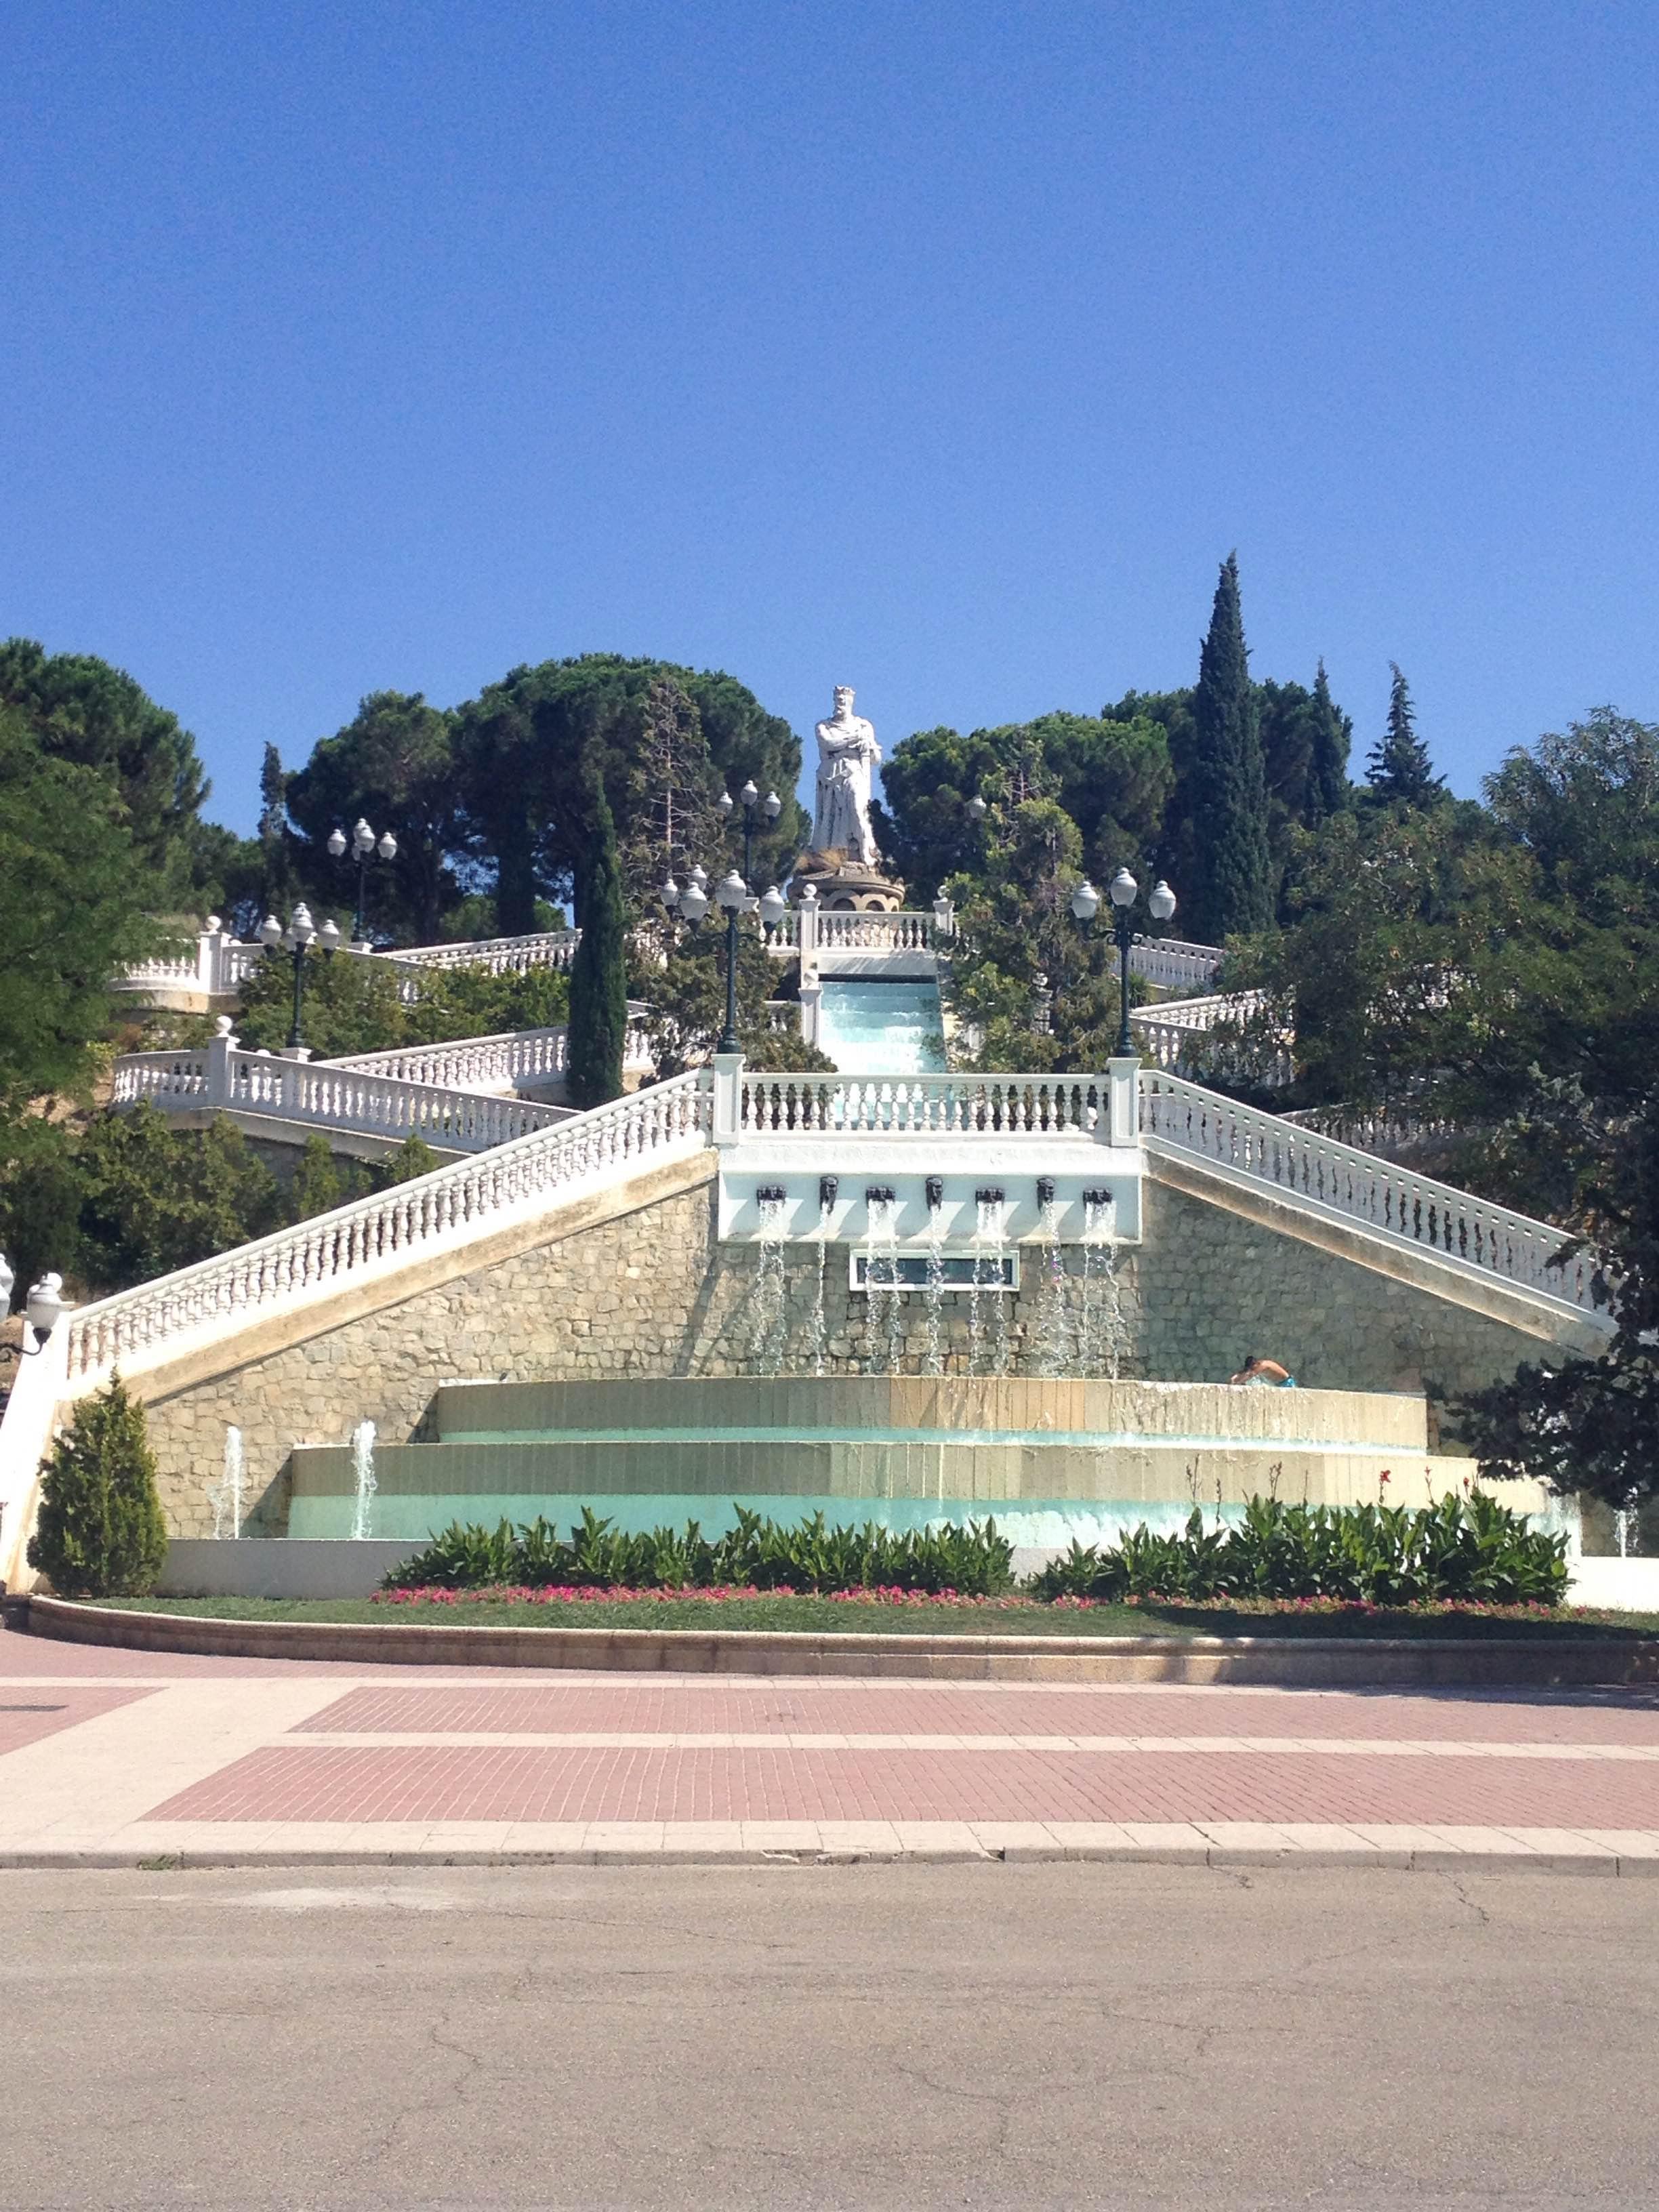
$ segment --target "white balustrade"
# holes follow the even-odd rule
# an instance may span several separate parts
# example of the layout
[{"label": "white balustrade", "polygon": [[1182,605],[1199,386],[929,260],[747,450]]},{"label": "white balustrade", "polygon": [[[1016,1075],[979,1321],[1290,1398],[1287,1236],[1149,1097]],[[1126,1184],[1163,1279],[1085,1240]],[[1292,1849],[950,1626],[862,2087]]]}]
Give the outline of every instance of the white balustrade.
[{"label": "white balustrade", "polygon": [[799,1133],[940,1136],[951,1134],[1092,1138],[1107,1103],[1107,1076],[982,1076],[974,1075],[865,1078],[815,1075],[770,1075],[756,1073],[740,1078],[738,1125],[741,1134],[758,1137]]},{"label": "white balustrade", "polygon": [[1587,1316],[1595,1313],[1592,1263],[1583,1255],[1555,1267],[1565,1238],[1562,1230],[1453,1188],[1267,1112],[1247,1107],[1168,1073],[1146,1072],[1140,1084],[1140,1128],[1146,1140],[1218,1165],[1310,1209],[1431,1255],[1439,1260]]},{"label": "white balustrade", "polygon": [[568,969],[580,941],[580,931],[569,929],[398,950],[394,955],[382,955],[410,967],[446,969],[476,967],[490,973],[520,973],[543,967]]},{"label": "white balustrade", "polygon": [[1221,948],[1170,939],[1150,939],[1133,945],[1130,957],[1131,972],[1158,988],[1189,989],[1212,982],[1224,957]]},{"label": "white balustrade", "polygon": [[118,1105],[132,1104],[147,1098],[162,1108],[201,1104],[209,1088],[207,1054],[200,1051],[171,1053],[158,1051],[118,1057],[112,1070],[112,1103]]},{"label": "white balustrade", "polygon": [[60,1324],[67,1340],[67,1386],[80,1395],[118,1366],[128,1372],[221,1339],[537,1212],[562,1194],[623,1182],[638,1170],[702,1148],[710,1127],[710,1078],[695,1071],[586,1113],[571,1115],[508,1143],[145,1285],[82,1308]]},{"label": "white balustrade", "polygon": [[1267,1089],[1281,1087],[1294,1080],[1294,1065],[1288,1048],[1282,1044],[1268,1060],[1255,1050],[1246,1053],[1237,1039],[1213,1035],[1220,1025],[1243,1024],[1267,1004],[1265,993],[1253,992],[1212,994],[1135,1008],[1130,1017],[1138,1048],[1154,1065],[1170,1071],[1183,1070],[1191,1075],[1248,1073]]},{"label": "white balustrade", "polygon": [[415,1083],[444,1085],[459,1090],[495,1092],[559,1080],[565,1072],[568,1026],[562,1024],[434,1043],[398,1047],[366,1054],[338,1056],[326,1063],[329,1066]]},{"label": "white balustrade", "polygon": [[884,912],[832,910],[819,907],[816,915],[817,946],[820,954],[827,951],[924,951],[934,949],[935,920],[930,910],[902,910]]},{"label": "white balustrade", "polygon": [[799,1002],[787,1000],[768,1000],[763,1003],[763,1010],[769,1031],[775,1035],[793,1036],[800,1031],[800,1007]]}]

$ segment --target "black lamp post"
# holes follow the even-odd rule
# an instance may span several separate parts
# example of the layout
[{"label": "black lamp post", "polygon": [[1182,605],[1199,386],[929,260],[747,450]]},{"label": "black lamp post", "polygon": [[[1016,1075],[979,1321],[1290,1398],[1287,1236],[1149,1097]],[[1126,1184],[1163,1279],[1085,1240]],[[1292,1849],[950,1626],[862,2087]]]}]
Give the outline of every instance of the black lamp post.
[{"label": "black lamp post", "polygon": [[271,951],[282,945],[291,951],[294,981],[293,1017],[287,1046],[290,1052],[302,1048],[302,1010],[306,952],[314,939],[328,952],[337,949],[342,939],[337,924],[331,919],[319,929],[314,924],[307,905],[302,901],[295,909],[286,932],[273,915],[268,916],[258,930],[259,941]]},{"label": "black lamp post", "polygon": [[[354,826],[349,848],[357,870],[356,905],[353,926],[354,940],[362,941],[365,932],[367,871],[370,860],[376,855],[386,863],[394,859],[398,848],[395,836],[388,830],[377,837],[365,818],[360,817]],[[349,847],[344,830],[336,827],[327,841],[327,850],[337,861],[345,856]]]},{"label": "black lamp post", "polygon": [[[1129,1018],[1129,964],[1131,950],[1138,937],[1132,914],[1139,895],[1139,885],[1127,869],[1120,867],[1109,885],[1114,933],[1120,956],[1121,1024],[1115,1047],[1117,1057],[1131,1056],[1134,1051]],[[1100,895],[1085,878],[1074,890],[1070,902],[1073,915],[1086,930],[1100,908]],[[1160,878],[1147,896],[1147,907],[1153,921],[1167,922],[1176,908],[1176,897],[1166,882]]]},{"label": "black lamp post", "polygon": [[[775,927],[786,910],[786,901],[775,884],[757,902],[750,894],[747,878],[752,869],[752,846],[757,814],[764,813],[769,823],[776,821],[783,803],[773,791],[763,800],[751,779],[739,793],[743,811],[744,872],[730,871],[715,889],[714,899],[726,916],[725,960],[726,1005],[725,1028],[716,1048],[720,1054],[737,1054],[742,1049],[738,1037],[736,977],[738,915],[753,906],[765,927]],[[670,876],[658,894],[667,913],[678,914],[695,929],[707,913],[710,902],[702,870],[696,868],[683,891]],[[722,816],[729,820],[735,808],[730,793],[722,793],[719,805]]]}]

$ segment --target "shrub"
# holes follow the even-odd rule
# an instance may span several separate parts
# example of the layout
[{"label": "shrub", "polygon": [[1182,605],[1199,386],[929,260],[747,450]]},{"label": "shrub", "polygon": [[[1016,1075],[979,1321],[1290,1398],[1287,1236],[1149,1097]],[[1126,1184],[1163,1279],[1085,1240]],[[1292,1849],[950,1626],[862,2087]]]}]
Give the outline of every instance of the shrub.
[{"label": "shrub", "polygon": [[1012,1588],[1012,1549],[991,1522],[916,1530],[826,1523],[821,1512],[797,1526],[781,1525],[738,1506],[736,1528],[722,1538],[706,1538],[697,1522],[629,1534],[586,1507],[566,1540],[544,1518],[515,1530],[504,1520],[494,1529],[455,1523],[386,1577],[383,1588],[476,1588],[499,1584],[639,1589],[750,1586],[763,1590],[831,1591],[878,1588],[991,1596]]},{"label": "shrub", "polygon": [[1040,1597],[1323,1598],[1391,1605],[1450,1599],[1498,1603],[1559,1603],[1567,1591],[1566,1539],[1530,1528],[1525,1519],[1478,1490],[1465,1498],[1449,1495],[1420,1510],[1365,1504],[1350,1508],[1312,1507],[1253,1497],[1239,1525],[1205,1529],[1201,1511],[1194,1510],[1181,1534],[1158,1534],[1142,1525],[1105,1550],[1077,1544],[1032,1578],[1032,1593]]},{"label": "shrub", "polygon": [[118,1375],[103,1392],[77,1406],[70,1430],[56,1443],[43,1479],[38,1528],[28,1547],[29,1563],[49,1578],[55,1592],[68,1596],[142,1595],[152,1589],[166,1560],[167,1544],[143,1408],[130,1398]]}]

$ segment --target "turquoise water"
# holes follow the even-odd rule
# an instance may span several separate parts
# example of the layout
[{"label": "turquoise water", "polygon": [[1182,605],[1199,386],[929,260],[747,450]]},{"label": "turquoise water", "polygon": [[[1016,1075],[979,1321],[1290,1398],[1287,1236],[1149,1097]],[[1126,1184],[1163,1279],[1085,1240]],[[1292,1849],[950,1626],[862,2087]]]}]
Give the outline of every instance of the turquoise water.
[{"label": "turquoise water", "polygon": [[937,982],[928,980],[889,982],[857,980],[824,981],[822,987],[819,1044],[840,1071],[855,1075],[944,1073],[945,1062],[941,1004]]}]

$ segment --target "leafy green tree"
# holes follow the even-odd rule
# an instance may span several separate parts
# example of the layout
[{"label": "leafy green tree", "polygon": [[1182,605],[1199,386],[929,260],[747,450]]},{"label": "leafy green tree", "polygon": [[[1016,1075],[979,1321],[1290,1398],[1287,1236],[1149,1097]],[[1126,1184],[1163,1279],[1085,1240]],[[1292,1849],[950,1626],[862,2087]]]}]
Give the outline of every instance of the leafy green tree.
[{"label": "leafy green tree", "polygon": [[43,1475],[38,1525],[28,1547],[29,1564],[48,1577],[54,1591],[66,1597],[140,1596],[152,1589],[166,1561],[167,1544],[143,1407],[131,1398],[118,1375],[101,1393],[77,1403],[68,1431],[55,1443]]},{"label": "leafy green tree", "polygon": [[1571,1357],[1555,1365],[1526,1362],[1512,1379],[1472,1395],[1458,1410],[1461,1432],[1489,1477],[1532,1477],[1559,1493],[1587,1492],[1616,1507],[1630,1509],[1659,1491],[1659,1085],[1630,1114],[1609,1116],[1589,1108],[1576,1085],[1557,1084],[1547,1100],[1559,1154],[1582,1163],[1582,1177],[1575,1213],[1581,1231],[1566,1253],[1588,1252],[1616,1325],[1613,1340],[1598,1358]]},{"label": "leafy green tree", "polygon": [[1074,821],[1055,800],[1038,798],[994,812],[988,820],[989,854],[982,874],[953,879],[958,930],[945,988],[959,1024],[957,1056],[980,1067],[998,1070],[1087,1070],[1103,1068],[1115,1045],[1119,1014],[1115,951],[1109,931],[1098,927],[1085,933],[1070,915],[1070,896],[1080,878],[1081,839]]},{"label": "leafy green tree", "polygon": [[[724,917],[713,907],[696,930],[683,929],[666,939],[661,960],[642,959],[636,972],[636,986],[659,1079],[666,1079],[710,1060],[725,1024]],[[799,1036],[798,1017],[785,1033],[772,1030],[767,1004],[783,996],[789,987],[784,965],[769,953],[753,921],[739,917],[737,977],[738,1027],[740,1045],[750,1066],[770,1071],[830,1071],[834,1064]]]},{"label": "leafy green tree", "polygon": [[[412,997],[404,997],[410,974],[385,960],[341,951],[322,954],[313,948],[307,955],[302,1030],[314,1058],[327,1059],[519,1030],[556,1026],[568,1018],[569,977],[549,966],[495,974],[480,966],[422,969],[416,975]],[[292,973],[290,956],[280,953],[256,966],[243,986],[235,1030],[245,1050],[278,1050],[285,1042],[292,1017]]]},{"label": "leafy green tree", "polygon": [[1276,887],[1270,863],[1267,807],[1256,695],[1249,676],[1235,554],[1222,567],[1193,701],[1194,739],[1193,814],[1196,842],[1194,876],[1182,895],[1188,925],[1202,941],[1216,942],[1265,927],[1273,911]]},{"label": "leafy green tree", "polygon": [[188,903],[192,878],[190,830],[209,791],[191,736],[173,714],[149,698],[131,676],[92,655],[47,653],[38,642],[15,636],[0,645],[0,705],[12,709],[48,758],[94,771],[118,794],[136,854],[152,875],[149,902],[158,911]]},{"label": "leafy green tree", "polygon": [[[663,693],[653,708],[653,686],[666,683],[691,702],[709,765],[713,795],[752,778],[761,793],[775,788],[785,802],[777,823],[757,840],[756,872],[765,881],[781,880],[805,836],[807,822],[793,795],[800,769],[799,744],[786,721],[767,714],[751,693],[728,676],[656,660],[593,654],[515,669],[456,712],[467,850],[477,866],[493,873],[500,928],[507,934],[531,929],[536,897],[563,898],[584,868],[588,811],[584,797],[584,763],[597,758],[621,839],[630,854],[644,854],[663,798]],[[688,726],[673,743],[683,799],[696,801],[700,772],[696,743]],[[683,849],[715,873],[711,851],[692,854],[688,840]],[[642,808],[648,827],[641,831],[635,817]]]},{"label": "leafy green tree", "polygon": [[76,1151],[82,1192],[81,1268],[86,1279],[101,1287],[126,1286],[193,1264],[283,1226],[286,1210],[277,1182],[232,1122],[219,1115],[204,1131],[177,1130],[146,1101],[130,1110],[102,1115],[90,1124]]},{"label": "leafy green tree", "polygon": [[355,1194],[353,1174],[337,1159],[325,1137],[316,1133],[308,1139],[295,1166],[289,1194],[290,1212],[296,1223],[333,1209]]},{"label": "leafy green tree", "polygon": [[94,769],[46,753],[19,713],[0,708],[0,944],[4,946],[5,988],[0,991],[0,1124],[15,1117],[32,1102],[86,1085],[96,1063],[96,1044],[110,1018],[109,978],[122,965],[160,948],[160,932],[143,914],[152,881],[123,817],[122,802],[112,781]]},{"label": "leafy green tree", "polygon": [[1613,707],[1601,707],[1561,733],[1547,733],[1530,749],[1513,748],[1482,786],[1488,807],[1499,829],[1535,857],[1550,895],[1571,899],[1597,924],[1659,921],[1659,727],[1621,716]]},{"label": "leafy green tree", "polygon": [[570,1015],[567,1054],[567,1092],[574,1106],[592,1108],[622,1095],[627,1017],[625,912],[614,820],[596,761],[587,770],[590,846],[578,885],[577,909],[581,934],[570,976]]},{"label": "leafy green tree", "polygon": [[378,936],[420,943],[437,942],[445,908],[458,895],[454,862],[461,845],[455,715],[429,705],[422,696],[387,690],[368,694],[351,722],[316,745],[305,768],[285,780],[285,808],[304,842],[295,848],[299,873],[325,911],[350,915],[356,900],[356,863],[349,854],[337,860],[326,852],[327,838],[338,827],[349,837],[356,819],[367,818],[378,833],[392,830],[399,848],[392,862],[371,861],[369,871],[369,925]]},{"label": "leafy green tree", "polygon": [[434,1150],[417,1134],[411,1134],[380,1160],[368,1164],[365,1175],[369,1189],[379,1192],[418,1179],[436,1170],[442,1164]]},{"label": "leafy green tree", "polygon": [[1392,679],[1386,730],[1368,757],[1367,773],[1372,794],[1382,802],[1414,807],[1425,806],[1444,794],[1443,782],[1434,775],[1427,746],[1415,731],[1415,711],[1404,675],[1397,664],[1391,664]]}]

